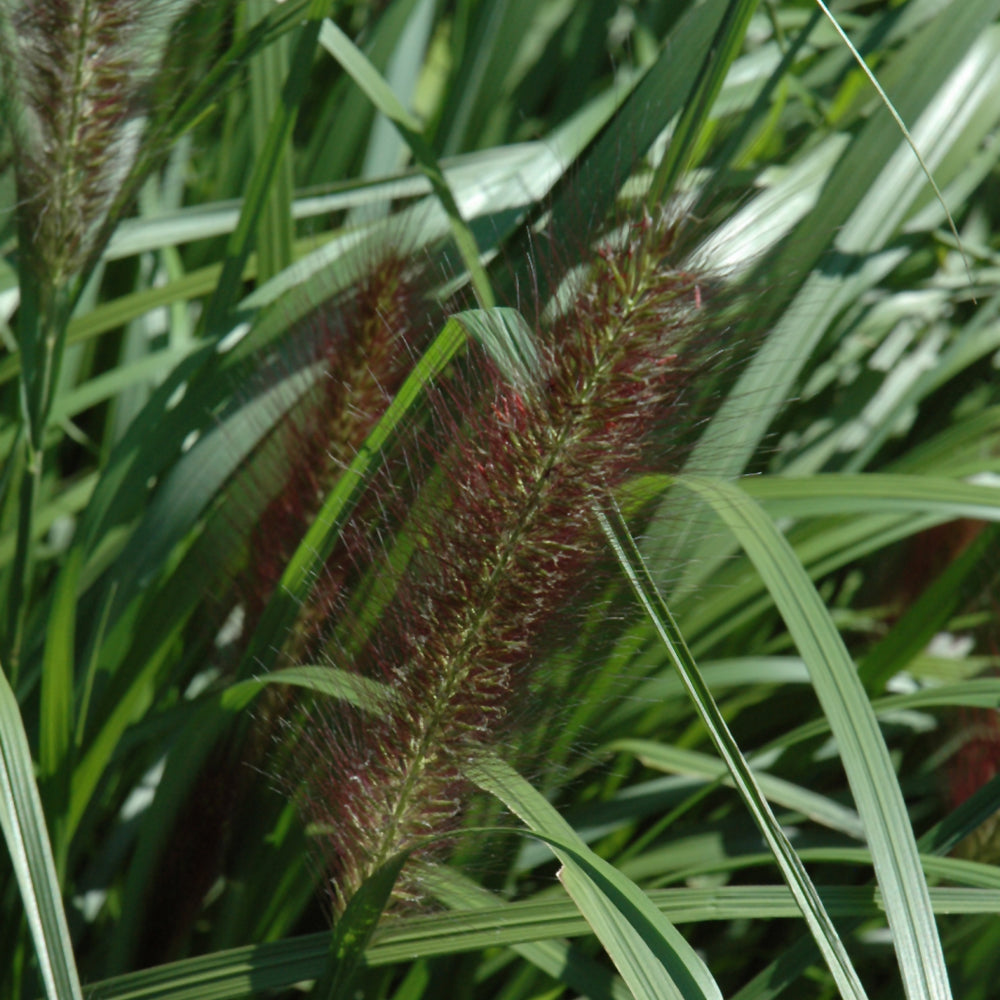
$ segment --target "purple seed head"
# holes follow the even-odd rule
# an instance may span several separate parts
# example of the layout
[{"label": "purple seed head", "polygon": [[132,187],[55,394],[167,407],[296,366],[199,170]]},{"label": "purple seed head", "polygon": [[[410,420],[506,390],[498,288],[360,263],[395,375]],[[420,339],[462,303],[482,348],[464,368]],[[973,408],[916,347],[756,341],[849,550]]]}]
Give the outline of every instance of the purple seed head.
[{"label": "purple seed head", "polygon": [[[332,649],[334,665],[380,682],[389,694],[380,713],[365,713],[336,704],[317,705],[305,723],[301,744],[305,766],[300,792],[305,813],[319,831],[335,904],[340,909],[370,874],[401,850],[432,856],[446,846],[461,818],[469,790],[462,776],[466,763],[485,750],[504,746],[543,639],[583,584],[601,546],[593,512],[648,459],[649,435],[680,414],[687,388],[706,363],[708,325],[698,277],[671,264],[674,234],[645,215],[601,244],[561,294],[562,309],[537,309],[538,369],[525,384],[511,385],[491,360],[474,352],[465,383],[454,380],[436,391],[432,425],[414,432],[407,446],[407,467],[434,461],[441,475],[417,477],[434,496],[403,528],[409,554],[402,572],[371,530],[367,562],[376,576],[384,569],[395,583],[380,620],[348,657]],[[412,899],[416,887],[404,879],[399,893]]]}]

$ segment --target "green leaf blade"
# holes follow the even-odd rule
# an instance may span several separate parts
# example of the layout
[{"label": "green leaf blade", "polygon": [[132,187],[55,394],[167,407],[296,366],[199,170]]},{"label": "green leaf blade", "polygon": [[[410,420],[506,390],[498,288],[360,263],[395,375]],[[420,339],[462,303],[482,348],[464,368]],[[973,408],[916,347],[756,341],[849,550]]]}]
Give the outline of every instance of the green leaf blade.
[{"label": "green leaf blade", "polygon": [[81,1000],[82,996],[73,950],[62,902],[57,874],[38,791],[34,780],[32,760],[16,699],[4,673],[0,668],[0,825],[6,841],[26,912],[48,1000]]},{"label": "green leaf blade", "polygon": [[887,914],[907,995],[912,998],[949,998],[951,992],[941,944],[917,850],[916,841],[889,754],[870,703],[841,638],[823,604],[788,543],[762,511],[735,486],[715,481],[686,479],[680,481],[705,499],[739,540],[765,582],[811,674],[815,688],[836,740],[857,808],[865,824],[877,877],[883,892]]}]

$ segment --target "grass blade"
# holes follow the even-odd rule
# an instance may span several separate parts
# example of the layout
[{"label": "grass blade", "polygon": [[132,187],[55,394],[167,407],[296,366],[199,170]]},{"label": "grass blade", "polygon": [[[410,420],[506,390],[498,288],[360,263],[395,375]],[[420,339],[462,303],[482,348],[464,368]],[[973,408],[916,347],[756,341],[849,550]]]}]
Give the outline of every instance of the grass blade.
[{"label": "grass blade", "polygon": [[642,607],[654,625],[671,661],[678,671],[697,710],[743,799],[762,833],[831,972],[843,997],[864,998],[866,994],[836,930],[807,872],[777,821],[762,791],[701,675],[673,617],[656,588],[620,512],[616,508],[611,515],[599,514],[601,525],[620,565]]},{"label": "grass blade", "polygon": [[693,85],[692,89],[673,134],[670,145],[655,172],[647,200],[651,207],[659,204],[672,193],[678,181],[689,166],[708,121],[709,114],[726,76],[740,50],[748,24],[757,7],[757,0],[734,0],[727,9]]},{"label": "grass blade", "polygon": [[[285,134],[276,165],[272,186],[265,203],[257,237],[258,277],[262,281],[272,277],[292,262],[294,234],[292,203],[294,196],[293,165],[291,155],[291,132]],[[280,100],[280,92],[289,71],[287,37],[278,39],[251,60],[249,65],[252,129],[256,156],[263,154],[267,148],[269,126]],[[255,24],[262,20],[274,5],[267,0],[250,0],[247,4],[247,19]]]},{"label": "grass blade", "polygon": [[329,496],[289,562],[263,614],[242,661],[241,672],[244,677],[270,663],[293,621],[302,599],[332,550],[341,529],[381,456],[382,451],[421,394],[425,385],[440,373],[464,345],[467,334],[460,315],[449,321],[408,378]]},{"label": "grass blade", "polygon": [[67,845],[64,827],[72,769],[71,747],[73,742],[75,673],[76,600],[82,557],[81,549],[73,549],[59,576],[52,607],[47,624],[41,676],[39,770],[53,822],[53,840],[57,871],[61,878],[64,874]]},{"label": "grass blade", "polygon": [[[768,802],[774,802],[789,810],[801,813],[814,821],[846,835],[859,839],[864,839],[863,828],[855,812],[820,794],[767,773],[753,773],[753,778]],[[735,782],[728,777],[725,765],[710,755],[650,740],[626,738],[612,742],[604,748],[609,751],[628,753],[638,758],[648,767],[668,773],[702,777],[708,782],[714,783],[722,779],[727,786],[734,786]]]},{"label": "grass blade", "polygon": [[363,53],[332,21],[326,19],[319,36],[320,42],[365,93],[373,103],[394,125],[414,156],[415,161],[428,179],[449,218],[454,239],[469,272],[479,305],[486,309],[494,304],[494,297],[486,274],[479,259],[479,252],[474,236],[462,217],[453,193],[437,160],[423,136],[420,122],[405,109],[388,84]]},{"label": "grass blade", "polygon": [[[810,269],[794,301],[787,307],[766,342],[703,437],[691,462],[691,469],[713,468],[720,476],[740,473],[777,413],[794,394],[795,380],[827,327],[843,309],[880,277],[872,266],[860,266],[895,234],[924,185],[924,174],[896,130],[886,128],[887,113],[875,115],[858,134],[839,161],[814,208],[774,261],[774,274],[800,274]],[[892,102],[903,116],[919,123],[915,129],[933,168],[943,155],[957,114],[974,114],[979,102],[968,103],[968,93],[948,80],[960,79],[954,70],[967,56],[973,41],[996,16],[1000,2],[989,0],[983,3],[951,3],[901,50],[891,66],[896,82],[888,88]],[[725,467],[712,465],[712,456],[725,455]],[[831,253],[828,265],[817,267],[821,255]]]},{"label": "grass blade", "polygon": [[321,24],[331,5],[331,0],[311,0],[296,40],[290,63],[291,68],[269,126],[264,143],[255,163],[237,227],[228,241],[221,276],[204,313],[199,332],[212,336],[224,333],[224,319],[240,290],[243,272],[259,227],[261,218],[289,143],[299,107],[306,94],[315,47]]},{"label": "grass blade", "polygon": [[[603,964],[552,933],[547,938],[512,945],[513,950],[551,977],[592,1000],[627,1000],[629,994],[619,978]],[[464,912],[488,910],[501,913],[495,924],[498,928],[505,925],[515,904],[506,903],[494,894],[453,869],[438,867],[422,873],[422,883],[428,885],[436,898],[453,910]]]},{"label": "grass blade", "polygon": [[846,775],[867,833],[877,879],[884,895],[887,915],[907,996],[913,998],[949,998],[951,993],[941,945],[906,806],[878,722],[841,637],[813,585],[785,538],[757,505],[735,486],[715,481],[684,479],[682,483],[705,499],[740,542],[766,584],[810,672],[815,690],[837,741]]},{"label": "grass blade", "polygon": [[970,285],[972,281],[968,258],[963,244],[955,225],[954,220],[935,179],[905,123],[880,83],[829,8],[823,0],[815,0],[822,12],[851,53],[860,70],[867,78],[878,94],[884,106],[892,117],[897,127],[911,149],[945,214],[949,228],[957,243],[963,260]]},{"label": "grass blade", "polygon": [[313,995],[330,1000],[352,996],[351,988],[362,963],[365,949],[380,918],[386,907],[400,872],[409,857],[409,852],[403,852],[388,861],[370,876],[350,900],[347,907],[334,926],[326,972],[313,989]]},{"label": "grass blade", "polygon": [[4,672],[0,668],[0,823],[8,848],[34,942],[41,976],[49,1000],[79,1000],[82,996],[57,876],[41,803],[33,772],[33,763],[16,698]]},{"label": "grass blade", "polygon": [[606,862],[593,854],[547,800],[509,766],[495,758],[477,763],[469,776],[481,787],[498,798],[527,824],[533,835],[547,842],[562,864],[558,877],[592,928],[637,1000],[664,1000],[668,998],[722,998],[718,987],[701,959],[637,886]]}]

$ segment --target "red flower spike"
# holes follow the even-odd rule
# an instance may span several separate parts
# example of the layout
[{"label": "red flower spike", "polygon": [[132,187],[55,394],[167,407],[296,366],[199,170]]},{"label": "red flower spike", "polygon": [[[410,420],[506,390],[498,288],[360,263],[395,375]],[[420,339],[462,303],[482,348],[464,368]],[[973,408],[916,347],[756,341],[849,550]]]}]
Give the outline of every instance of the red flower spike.
[{"label": "red flower spike", "polygon": [[[315,311],[307,322],[312,354],[324,369],[315,389],[303,404],[299,419],[275,430],[282,436],[280,447],[292,459],[285,463],[288,471],[276,490],[265,469],[253,473],[255,489],[273,497],[256,520],[249,545],[254,557],[237,586],[245,604],[248,634],[258,619],[307,528],[335,482],[386,409],[408,373],[415,353],[432,328],[430,303],[424,297],[426,272],[393,250],[362,276],[347,295]],[[334,614],[351,560],[344,550],[358,543],[345,539],[340,553],[336,552],[312,591],[294,634],[294,648],[288,655],[300,657],[315,649],[325,622]]]},{"label": "red flower spike", "polygon": [[[317,707],[308,722],[301,748],[307,763],[301,789],[304,813],[321,828],[335,906],[341,909],[367,876],[402,849],[432,854],[448,841],[461,817],[467,792],[462,776],[465,761],[505,740],[545,629],[579,589],[600,546],[593,511],[642,463],[649,433],[678,410],[689,382],[706,362],[704,310],[697,304],[697,278],[669,265],[674,234],[645,220],[627,229],[624,241],[600,245],[570,307],[538,331],[541,367],[534,389],[507,385],[491,363],[478,359],[478,377],[488,388],[485,403],[472,391],[439,393],[434,438],[446,488],[425,520],[409,529],[416,534],[412,557],[378,628],[351,662],[336,664],[382,682],[393,693],[382,714],[364,717],[339,705]],[[415,898],[415,886],[403,881],[401,897]],[[427,455],[426,436],[411,447]],[[386,557],[373,549],[373,563]]]},{"label": "red flower spike", "polygon": [[952,808],[957,808],[997,774],[1000,770],[1000,715],[993,709],[963,709],[960,715],[963,730],[969,735],[951,762],[949,769],[949,790]]},{"label": "red flower spike", "polygon": [[[954,756],[950,759],[947,770],[948,795],[953,809],[963,804],[1000,772],[1000,714],[994,709],[961,709],[958,716],[963,734],[967,737]],[[956,852],[959,856],[994,865],[1000,860],[1000,814],[994,813],[956,847]]]},{"label": "red flower spike", "polygon": [[[428,318],[432,311],[424,292],[429,271],[394,250],[366,269],[347,293],[318,308],[289,340],[299,342],[299,348],[284,346],[271,363],[287,373],[321,364],[322,372],[295,412],[283,417],[250,460],[229,492],[236,503],[223,507],[235,532],[247,535],[247,564],[235,574],[223,615],[235,604],[243,612],[239,638],[226,647],[226,659],[240,653],[320,504],[389,403],[408,372],[414,353],[433,325]],[[195,781],[184,817],[171,834],[154,897],[166,900],[139,951],[149,963],[171,959],[201,908],[204,896],[225,865],[225,847],[243,804],[247,773],[262,766],[277,737],[276,730],[303,713],[293,689],[272,688],[259,704],[252,734],[237,734],[212,752]],[[341,614],[347,588],[362,575],[370,544],[363,527],[375,518],[370,508],[383,500],[391,483],[387,480],[363,505],[327,566],[319,575],[282,652],[286,660],[310,660],[319,652],[327,622]]]}]

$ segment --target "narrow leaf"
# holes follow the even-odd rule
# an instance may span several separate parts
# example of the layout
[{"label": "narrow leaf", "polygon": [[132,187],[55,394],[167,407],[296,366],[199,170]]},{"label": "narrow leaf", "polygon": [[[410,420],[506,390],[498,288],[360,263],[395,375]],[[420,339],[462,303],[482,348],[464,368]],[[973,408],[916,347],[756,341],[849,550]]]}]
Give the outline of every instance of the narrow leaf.
[{"label": "narrow leaf", "polygon": [[736,486],[717,481],[682,479],[683,484],[707,500],[742,545],[767,586],[810,673],[817,694],[838,745],[851,790],[867,832],[876,874],[883,896],[907,997],[948,999],[951,995],[945,963],[911,824],[887,748],[870,703],[843,642],[815,588],[786,539],[753,501]]},{"label": "narrow leaf", "polygon": [[82,996],[74,956],[40,798],[34,777],[31,755],[16,698],[4,672],[0,668],[0,825],[6,841],[34,942],[40,972],[48,1000],[79,1000]]},{"label": "narrow leaf", "polygon": [[241,672],[244,677],[270,662],[295,618],[300,602],[331,552],[342,528],[381,457],[382,450],[394,435],[398,426],[418,400],[426,384],[442,371],[465,343],[466,333],[460,315],[449,320],[435,341],[421,359],[328,497],[287,566],[263,614],[242,661]]},{"label": "narrow leaf", "polygon": [[664,1000],[668,998],[720,998],[721,994],[707,967],[682,936],[636,885],[589,849],[545,798],[511,768],[496,758],[477,762],[468,775],[481,787],[498,798],[527,824],[533,835],[547,842],[562,864],[558,877],[592,928],[637,1000]]},{"label": "narrow leaf", "polygon": [[288,146],[299,107],[306,94],[314,52],[322,21],[329,10],[332,0],[310,0],[304,21],[298,32],[290,62],[290,70],[267,131],[262,148],[256,159],[238,224],[228,242],[221,275],[200,324],[200,331],[215,337],[225,332],[224,318],[235,301],[241,285],[243,272],[260,224],[260,220]]},{"label": "narrow leaf", "polygon": [[429,145],[424,138],[420,124],[401,103],[388,84],[363,53],[329,18],[324,22],[319,37],[320,42],[339,63],[375,105],[394,125],[412,153],[417,164],[428,179],[450,221],[453,237],[471,277],[478,302],[484,308],[493,306],[494,299],[490,284],[479,258],[479,250],[474,236],[463,219],[450,186]]},{"label": "narrow leaf", "polygon": [[83,554],[81,549],[74,547],[60,573],[47,623],[41,676],[39,768],[54,825],[53,837],[58,871],[63,872],[67,845],[63,828],[71,771],[70,749],[73,742],[73,694],[75,687],[74,651],[77,590]]},{"label": "narrow leaf", "polygon": [[365,950],[382,914],[386,907],[399,874],[409,857],[409,852],[402,852],[383,865],[369,877],[357,892],[353,895],[343,913],[334,925],[327,971],[314,988],[313,996],[335,1000],[352,996],[351,987],[362,963]]},{"label": "narrow leaf", "polygon": [[716,99],[726,76],[742,45],[748,24],[757,7],[757,0],[735,0],[728,7],[705,57],[683,111],[673,133],[668,149],[656,170],[647,200],[651,207],[662,203],[665,198],[672,194],[676,183],[688,168],[699,140],[708,123],[710,110]]},{"label": "narrow leaf", "polygon": [[814,0],[851,53],[860,70],[867,78],[873,87],[915,156],[939,203],[943,209],[950,229],[959,247],[970,285],[972,281],[968,258],[953,218],[935,179],[905,123],[880,83],[829,8],[822,0]]},{"label": "narrow leaf", "polygon": [[620,512],[616,508],[611,515],[599,514],[601,525],[625,575],[644,610],[654,625],[671,661],[678,671],[695,706],[734,782],[770,849],[834,978],[842,997],[865,998],[865,992],[837,932],[809,876],[781,827],[701,675],[673,617],[656,588]]}]

